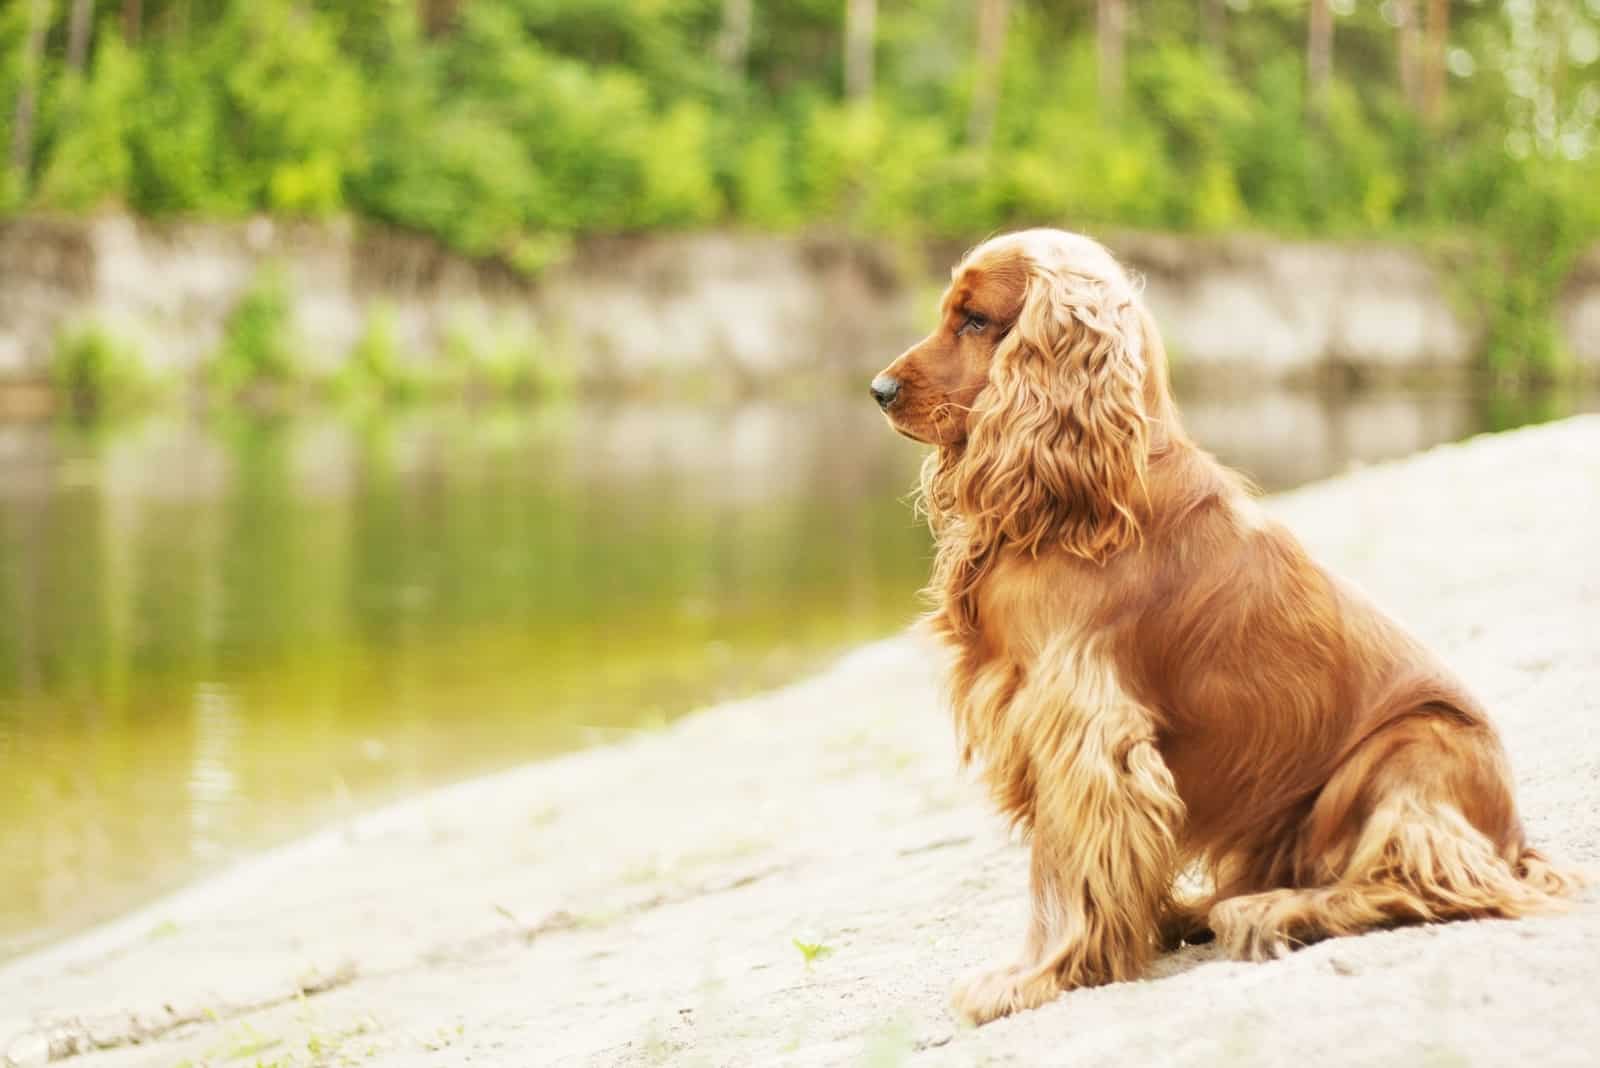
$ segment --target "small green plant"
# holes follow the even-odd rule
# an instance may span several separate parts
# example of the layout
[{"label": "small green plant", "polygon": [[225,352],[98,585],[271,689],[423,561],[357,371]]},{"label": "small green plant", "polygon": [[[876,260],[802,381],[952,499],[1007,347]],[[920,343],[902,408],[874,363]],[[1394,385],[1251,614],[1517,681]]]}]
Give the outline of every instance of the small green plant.
[{"label": "small green plant", "polygon": [[458,323],[447,332],[443,356],[450,369],[448,373],[468,395],[523,397],[542,396],[563,392],[570,384],[560,369],[544,356],[543,348],[529,332],[504,325],[476,328]]},{"label": "small green plant", "polygon": [[833,947],[820,943],[810,943],[804,942],[797,938],[793,938],[792,943],[801,954],[805,964],[809,968],[814,963],[823,959],[834,952]]},{"label": "small green plant", "polygon": [[394,309],[387,305],[380,304],[370,308],[363,332],[352,349],[346,363],[334,380],[335,392],[352,400],[407,401],[416,399],[427,392],[429,382],[417,369],[404,365],[396,335]]},{"label": "small green plant", "polygon": [[134,345],[114,337],[103,325],[92,323],[64,333],[58,339],[51,362],[52,383],[73,413],[81,417],[91,417],[127,408],[147,400],[154,394],[154,384],[143,366],[140,354]]},{"label": "small green plant", "polygon": [[221,347],[212,368],[213,379],[223,390],[234,393],[262,386],[283,386],[293,382],[297,371],[292,349],[291,326],[292,310],[285,280],[278,268],[268,267],[261,270],[226,321]]}]

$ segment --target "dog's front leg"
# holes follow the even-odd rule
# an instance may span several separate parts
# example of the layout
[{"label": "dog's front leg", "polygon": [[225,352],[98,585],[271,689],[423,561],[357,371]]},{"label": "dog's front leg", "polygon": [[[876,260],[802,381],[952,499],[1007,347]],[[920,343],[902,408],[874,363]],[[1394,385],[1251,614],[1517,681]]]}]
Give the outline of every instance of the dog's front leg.
[{"label": "dog's front leg", "polygon": [[1024,954],[1017,964],[981,974],[956,988],[952,1007],[975,1024],[1043,1004],[1065,989],[1136,978],[1159,945],[1161,923],[1177,866],[1177,844],[1185,809],[1156,745],[1153,716],[1121,691],[1109,666],[1087,663],[1080,653],[1028,684],[1014,698],[1006,719],[1016,742],[1026,749],[1033,782],[1031,887],[1032,917]]}]

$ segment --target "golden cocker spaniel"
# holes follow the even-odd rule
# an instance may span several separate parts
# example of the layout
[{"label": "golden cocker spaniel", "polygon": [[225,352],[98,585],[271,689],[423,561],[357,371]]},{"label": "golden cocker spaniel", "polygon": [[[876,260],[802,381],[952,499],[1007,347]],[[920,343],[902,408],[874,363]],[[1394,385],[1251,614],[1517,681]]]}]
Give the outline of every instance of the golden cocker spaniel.
[{"label": "golden cocker spaniel", "polygon": [[[1128,276],[1103,246],[1075,233],[1035,230],[995,237],[970,253],[953,273],[935,331],[876,377],[871,390],[896,431],[935,447],[924,465],[920,498],[936,540],[931,627],[950,654],[948,689],[964,757],[977,758],[997,803],[1030,837],[1032,919],[1020,959],[959,986],[953,1006],[977,1024],[1046,1002],[1065,989],[1136,978],[1159,949],[1212,933],[1229,954],[1262,959],[1317,939],[1406,922],[1521,915],[1554,909],[1578,883],[1526,844],[1502,747],[1483,709],[1439,661],[1356,591],[1314,563],[1287,529],[1265,517],[1242,480],[1189,441],[1169,391],[1162,343]],[[1173,881],[1189,869],[1205,875],[1212,891],[1201,900],[1181,900]]]}]

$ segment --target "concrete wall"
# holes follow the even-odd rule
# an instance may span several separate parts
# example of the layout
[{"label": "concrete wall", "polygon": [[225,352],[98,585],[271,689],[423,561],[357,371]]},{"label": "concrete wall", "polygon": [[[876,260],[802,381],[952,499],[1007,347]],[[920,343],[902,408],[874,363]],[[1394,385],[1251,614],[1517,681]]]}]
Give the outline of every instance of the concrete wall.
[{"label": "concrete wall", "polygon": [[[277,264],[291,287],[298,347],[309,368],[328,371],[345,358],[375,307],[388,307],[408,359],[433,360],[453,333],[533,344],[571,359],[579,379],[596,384],[707,374],[752,382],[812,370],[870,373],[923,333],[931,321],[933,302],[961,248],[947,245],[910,249],[844,239],[716,233],[589,241],[533,283],[498,265],[463,260],[423,238],[341,224],[148,224],[114,216],[88,221],[22,220],[0,225],[0,381],[35,381],[45,375],[61,330],[93,320],[134,341],[154,369],[192,372],[216,350],[228,315],[266,264]],[[1145,293],[1182,371],[1293,380],[1339,366],[1386,375],[1467,368],[1477,352],[1480,329],[1449,295],[1441,270],[1422,253],[1404,246],[1276,241],[1258,237],[1197,238],[1132,233],[1106,236],[1107,243],[1146,280]],[[1600,254],[1585,259],[1562,304],[1563,321],[1580,356],[1600,367]]]},{"label": "concrete wall", "polygon": [[1450,299],[1440,270],[1420,251],[1405,246],[1362,243],[1283,242],[1259,237],[1199,238],[1132,234],[1110,239],[1122,260],[1145,275],[1147,301],[1184,369],[1232,368],[1280,379],[1311,375],[1323,366],[1343,366],[1375,374],[1464,369],[1471,365],[1480,344],[1481,328]]},{"label": "concrete wall", "polygon": [[336,368],[362,334],[369,314],[380,305],[393,309],[398,340],[415,359],[431,359],[451,330],[499,329],[530,335],[535,321],[526,283],[504,268],[453,257],[425,239],[381,232],[358,235],[350,225],[283,225],[263,219],[246,223],[150,225],[119,216],[87,221],[24,220],[0,226],[0,377],[27,378],[43,373],[60,331],[92,321],[133,342],[153,370],[192,371],[217,350],[229,314],[268,265],[280,270],[292,293],[293,320],[300,356],[313,371]]}]

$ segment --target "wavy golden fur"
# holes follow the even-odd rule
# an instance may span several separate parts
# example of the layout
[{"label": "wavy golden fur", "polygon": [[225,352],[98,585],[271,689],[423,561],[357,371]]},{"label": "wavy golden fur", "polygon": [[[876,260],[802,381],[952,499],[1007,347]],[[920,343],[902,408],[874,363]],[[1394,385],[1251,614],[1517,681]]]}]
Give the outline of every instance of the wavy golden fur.
[{"label": "wavy golden fur", "polygon": [[[1126,274],[1103,247],[1080,235],[1038,229],[991,239],[963,259],[941,304],[939,327],[875,378],[873,391],[896,430],[936,447],[923,467],[922,503],[936,539],[931,626],[950,652],[949,693],[964,757],[978,760],[999,806],[1030,838],[1032,921],[1019,961],[962,984],[954,1007],[976,1023],[1043,1003],[1064,989],[1136,978],[1158,949],[1213,934],[1231,954],[1258,959],[1318,939],[1404,922],[1522,915],[1557,908],[1578,883],[1528,846],[1514,804],[1507,760],[1483,709],[1433,656],[1357,592],[1312,562],[1289,532],[1263,515],[1245,483],[1188,440],[1170,396],[1160,335]],[[1173,881],[1194,868],[1212,888],[1202,900],[1181,900]]]}]

